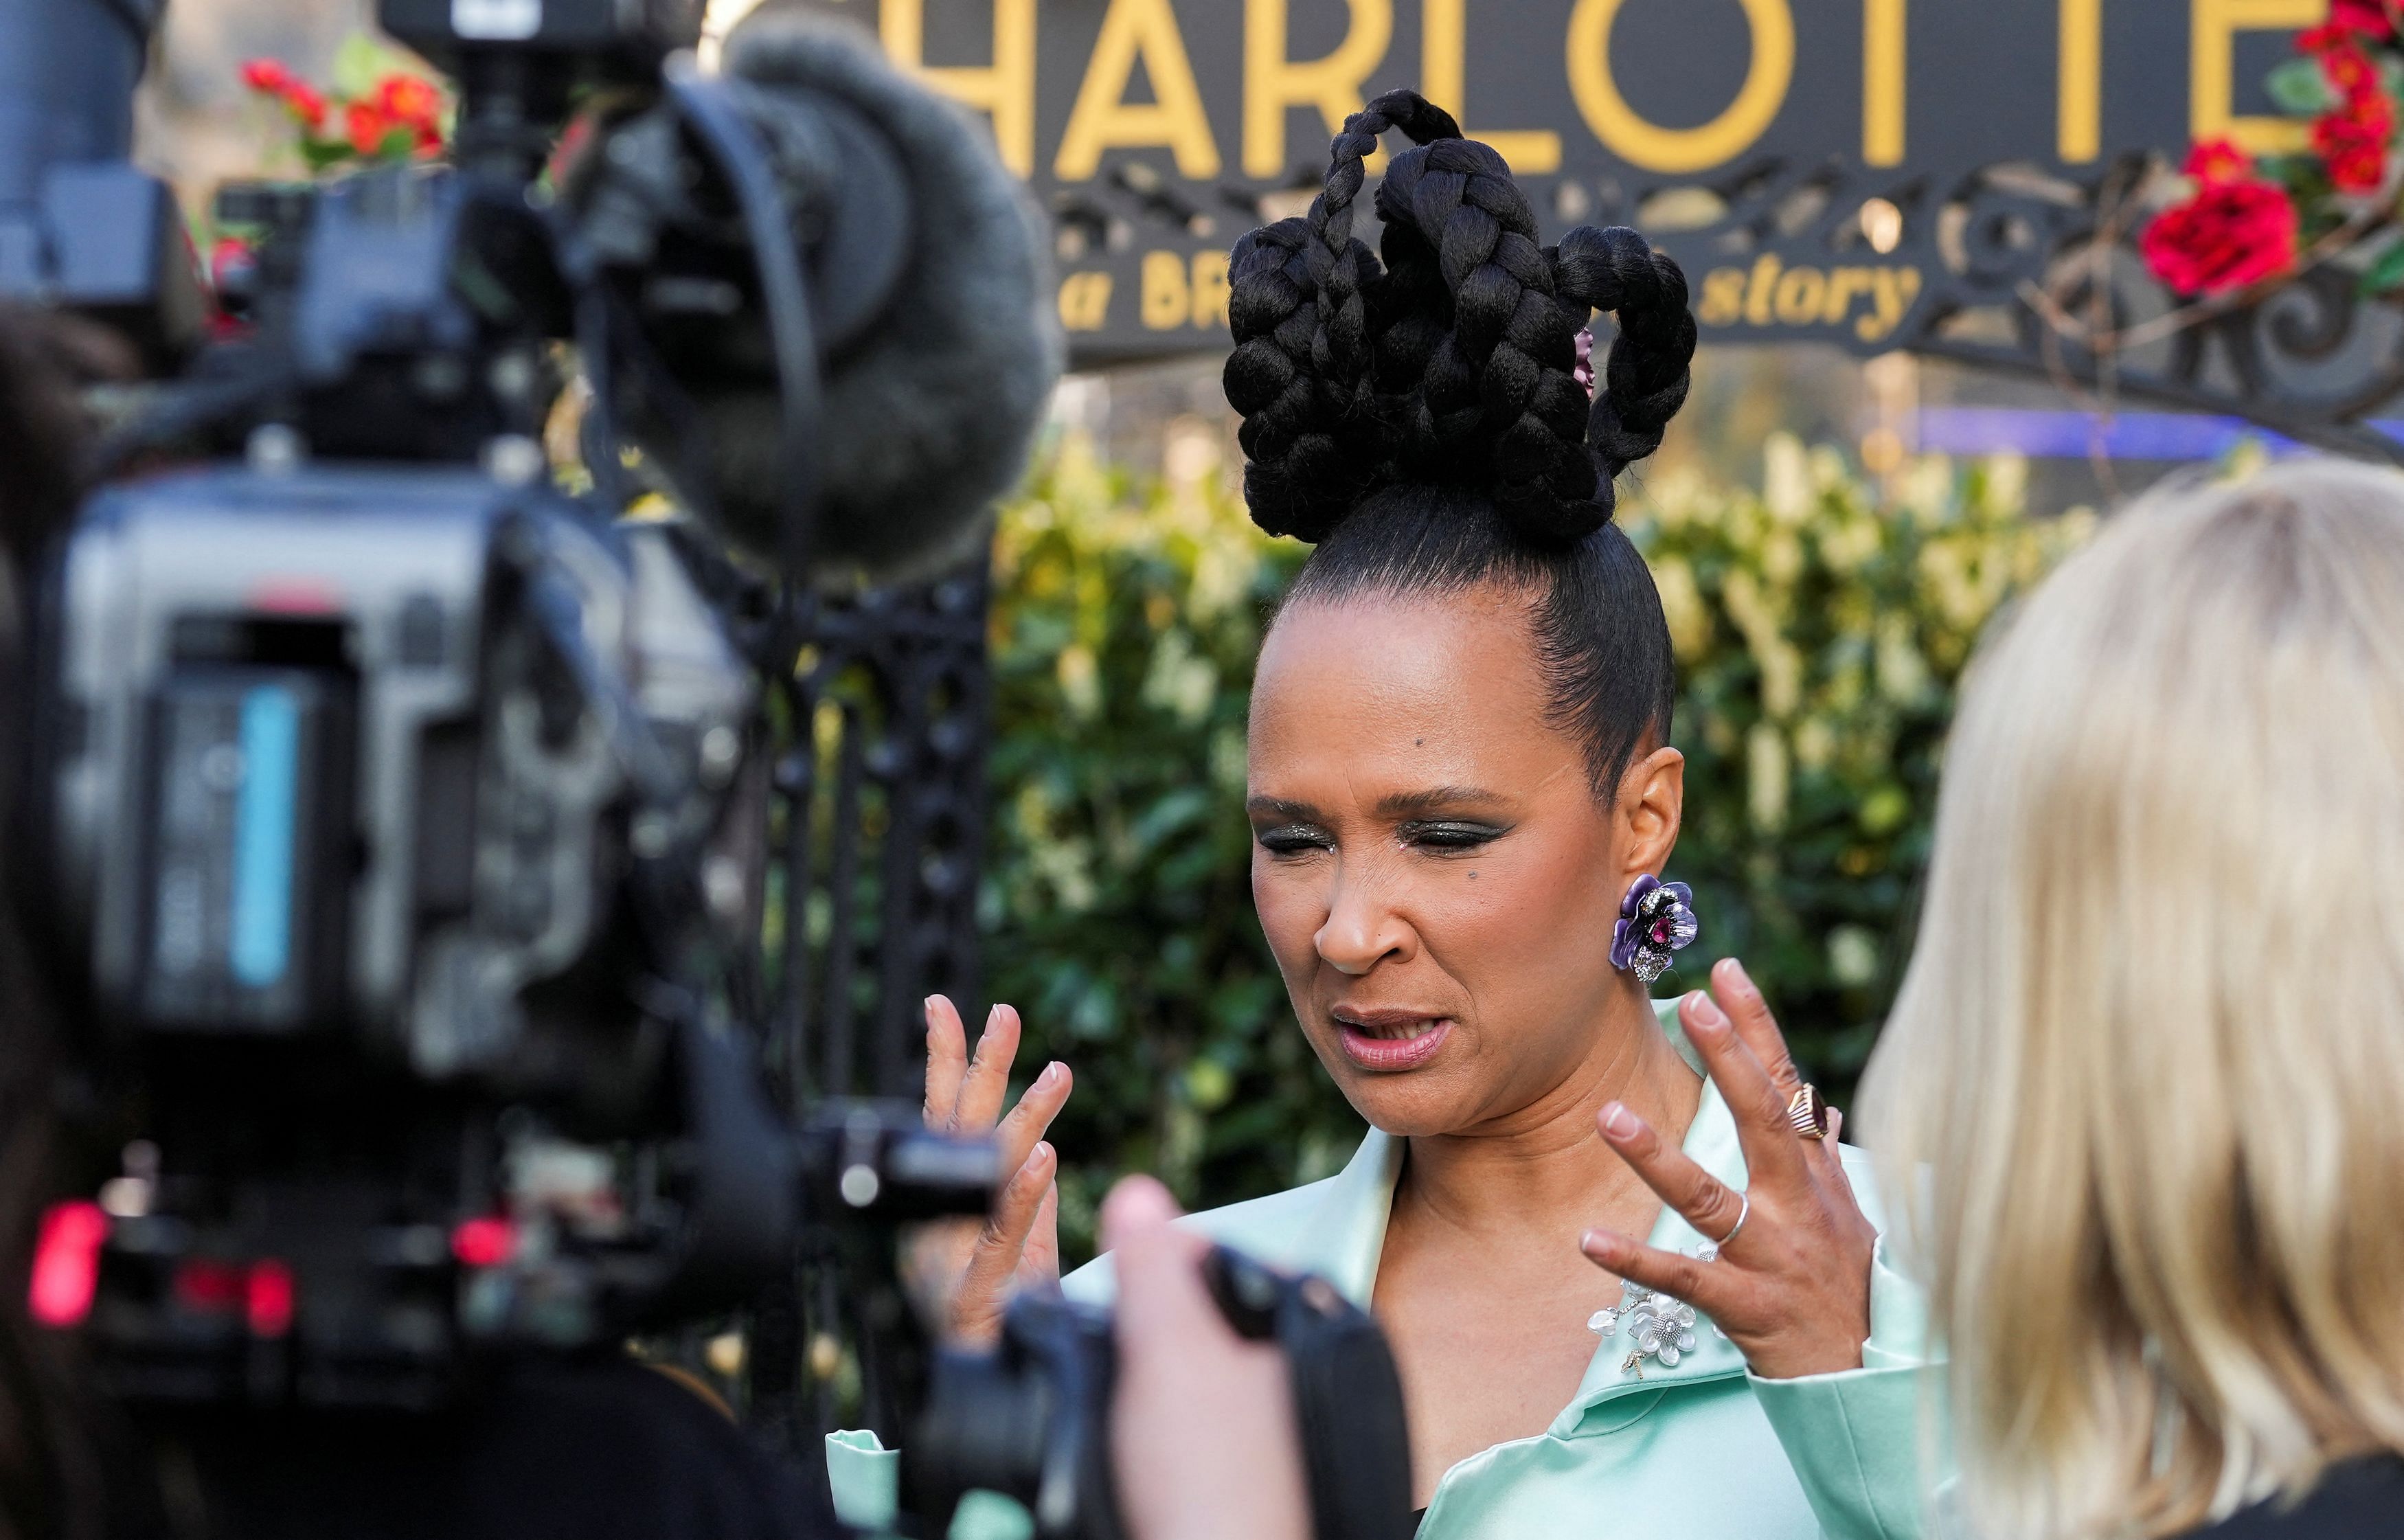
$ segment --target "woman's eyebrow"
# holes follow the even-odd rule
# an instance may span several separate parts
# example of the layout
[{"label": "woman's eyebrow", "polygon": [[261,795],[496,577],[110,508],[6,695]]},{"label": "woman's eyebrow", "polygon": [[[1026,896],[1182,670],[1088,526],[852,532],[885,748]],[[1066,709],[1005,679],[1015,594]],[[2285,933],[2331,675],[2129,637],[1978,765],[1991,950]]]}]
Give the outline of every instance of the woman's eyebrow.
[{"label": "woman's eyebrow", "polygon": [[1307,820],[1320,818],[1319,810],[1306,803],[1282,798],[1257,795],[1248,798],[1246,805],[1248,813],[1258,816],[1263,815]]},{"label": "woman's eyebrow", "polygon": [[1494,808],[1504,805],[1508,800],[1499,793],[1469,786],[1442,786],[1416,791],[1396,793],[1381,798],[1377,805],[1377,812],[1383,818],[1400,819],[1415,815],[1480,806]]}]

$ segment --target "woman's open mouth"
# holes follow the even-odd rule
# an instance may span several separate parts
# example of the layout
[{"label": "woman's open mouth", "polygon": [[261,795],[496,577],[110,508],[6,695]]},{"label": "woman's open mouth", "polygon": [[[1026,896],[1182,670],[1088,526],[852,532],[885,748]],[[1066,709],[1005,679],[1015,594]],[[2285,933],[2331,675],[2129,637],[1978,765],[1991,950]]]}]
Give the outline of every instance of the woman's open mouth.
[{"label": "woman's open mouth", "polygon": [[1452,1026],[1451,1018],[1394,1011],[1368,1011],[1339,1007],[1333,1015],[1342,1046],[1349,1059],[1363,1069],[1379,1071],[1397,1071],[1414,1069],[1433,1057],[1448,1036]]}]

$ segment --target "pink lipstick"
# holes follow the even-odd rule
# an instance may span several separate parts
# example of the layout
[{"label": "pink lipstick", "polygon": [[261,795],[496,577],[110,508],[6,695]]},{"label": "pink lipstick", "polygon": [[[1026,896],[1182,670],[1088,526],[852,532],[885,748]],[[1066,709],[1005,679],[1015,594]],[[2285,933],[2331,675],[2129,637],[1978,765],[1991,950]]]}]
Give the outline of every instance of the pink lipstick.
[{"label": "pink lipstick", "polygon": [[1450,1018],[1406,1011],[1362,1010],[1341,1007],[1333,1015],[1345,1054],[1359,1067],[1374,1071],[1393,1072],[1416,1069],[1433,1057],[1449,1036],[1452,1026]]}]

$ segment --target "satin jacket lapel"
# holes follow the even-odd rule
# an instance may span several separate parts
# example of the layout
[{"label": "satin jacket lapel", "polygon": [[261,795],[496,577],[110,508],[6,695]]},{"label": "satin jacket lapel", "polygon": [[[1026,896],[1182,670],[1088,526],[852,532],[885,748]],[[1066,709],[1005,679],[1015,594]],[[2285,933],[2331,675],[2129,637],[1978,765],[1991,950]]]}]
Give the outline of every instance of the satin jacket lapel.
[{"label": "satin jacket lapel", "polygon": [[[1620,1334],[1601,1340],[1574,1397],[1549,1430],[1557,1436],[1572,1436],[1589,1410],[1628,1394],[1743,1374],[1745,1365],[1740,1350],[1712,1330],[1707,1318],[1698,1317],[1696,1349],[1670,1369],[1648,1358],[1629,1365],[1633,1342]],[[1681,1148],[1708,1172],[1740,1191],[1745,1184],[1745,1165],[1735,1122],[1716,1085],[1706,1079],[1698,1111]],[[1657,1249],[1692,1253],[1704,1239],[1673,1210],[1665,1205],[1647,1239]]]},{"label": "satin jacket lapel", "polygon": [[1359,1309],[1369,1310],[1392,1202],[1407,1143],[1373,1127],[1350,1161],[1329,1183],[1308,1230],[1307,1255],[1298,1262],[1302,1269],[1321,1274]]}]

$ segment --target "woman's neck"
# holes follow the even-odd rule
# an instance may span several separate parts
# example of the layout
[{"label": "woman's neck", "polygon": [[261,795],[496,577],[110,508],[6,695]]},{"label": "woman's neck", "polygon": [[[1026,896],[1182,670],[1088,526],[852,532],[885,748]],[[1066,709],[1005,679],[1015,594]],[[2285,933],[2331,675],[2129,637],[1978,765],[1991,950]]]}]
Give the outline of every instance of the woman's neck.
[{"label": "woman's neck", "polygon": [[1612,1100],[1622,1102],[1673,1141],[1683,1140],[1699,1104],[1702,1083],[1665,1034],[1648,999],[1632,989],[1617,994],[1595,1029],[1593,1050],[1564,1078],[1523,1106],[1458,1133],[1410,1137],[1405,1175],[1394,1202],[1418,1211],[1416,1216],[1466,1233],[1505,1235],[1531,1230],[1574,1232],[1636,1195],[1642,1185],[1600,1141],[1596,1116]]}]

